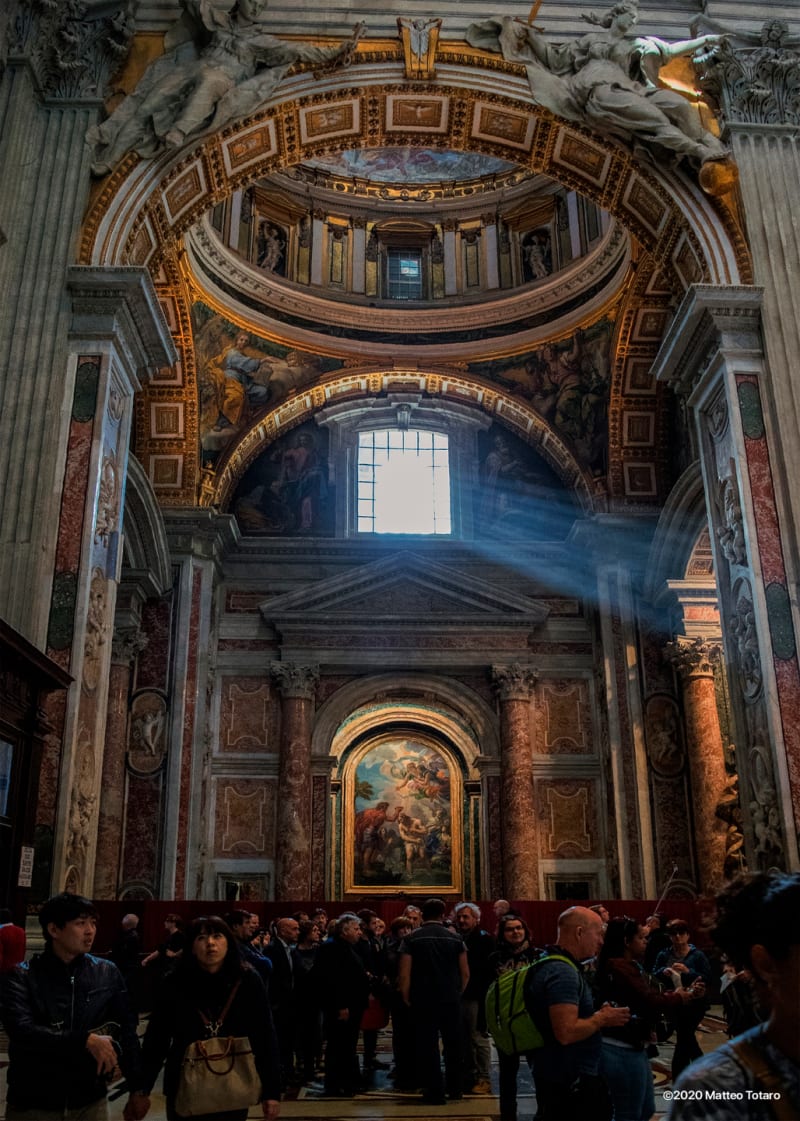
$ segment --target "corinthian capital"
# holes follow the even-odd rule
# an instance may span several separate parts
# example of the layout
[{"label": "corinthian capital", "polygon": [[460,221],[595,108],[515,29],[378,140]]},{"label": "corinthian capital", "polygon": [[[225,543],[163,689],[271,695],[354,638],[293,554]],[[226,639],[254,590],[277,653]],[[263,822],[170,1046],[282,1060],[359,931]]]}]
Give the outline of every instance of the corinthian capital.
[{"label": "corinthian capital", "polygon": [[111,659],[113,663],[130,666],[140,652],[147,647],[149,639],[140,628],[132,627],[114,631],[112,638],[112,648]]},{"label": "corinthian capital", "polygon": [[15,21],[9,37],[9,57],[24,56],[30,63],[42,94],[47,98],[100,101],[107,95],[110,81],[125,59],[135,30],[134,0],[119,0],[116,9],[109,11],[107,4],[99,14],[92,13],[88,4],[79,2],[63,3],[52,0],[20,0]]},{"label": "corinthian capital", "polygon": [[310,700],[314,698],[316,686],[319,681],[319,667],[292,663],[272,662],[270,668],[270,672],[273,680],[284,697]]},{"label": "corinthian capital", "polygon": [[720,653],[720,648],[718,644],[709,643],[699,637],[693,640],[679,638],[666,644],[665,649],[665,654],[667,658],[675,667],[683,679],[696,676],[708,676],[713,677],[715,665]]},{"label": "corinthian capital", "polygon": [[512,663],[491,666],[491,676],[494,689],[500,700],[526,700],[530,698],[536,683],[538,675],[533,667],[519,663]]},{"label": "corinthian capital", "polygon": [[702,85],[719,104],[728,124],[799,125],[800,121],[800,57],[795,44],[788,44],[788,26],[783,20],[775,19],[763,24],[759,45],[745,45],[742,37],[733,32],[730,38],[724,39],[722,45],[705,59]]}]

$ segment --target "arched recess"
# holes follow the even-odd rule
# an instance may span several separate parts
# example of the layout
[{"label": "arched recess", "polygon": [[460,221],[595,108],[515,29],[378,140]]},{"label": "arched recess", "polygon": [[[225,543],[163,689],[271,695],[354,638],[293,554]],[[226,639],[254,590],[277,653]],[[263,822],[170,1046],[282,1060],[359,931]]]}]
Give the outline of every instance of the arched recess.
[{"label": "arched recess", "polygon": [[695,461],[685,470],[676,483],[663,509],[656,528],[651,547],[644,590],[645,596],[654,603],[662,596],[669,580],[682,580],[686,576],[689,563],[701,534],[708,529],[706,502],[701,469],[699,461]]},{"label": "arched recess", "polygon": [[350,369],[343,375],[328,377],[294,395],[251,426],[222,460],[200,496],[200,503],[226,510],[238,483],[251,463],[278,437],[327,408],[345,400],[351,406],[391,394],[422,394],[445,407],[449,401],[460,408],[471,406],[507,427],[536,449],[573,493],[582,510],[588,514],[594,512],[595,499],[590,478],[566,444],[532,407],[486,382],[444,370],[367,368]]},{"label": "arched recess", "polygon": [[128,463],[123,521],[123,580],[136,579],[146,583],[148,596],[159,596],[165,594],[172,585],[172,574],[168,543],[163,519],[150,483],[141,465],[135,456],[131,456]]},{"label": "arched recess", "polygon": [[[316,769],[330,769],[330,850],[326,861],[331,897],[342,898],[367,892],[373,894],[449,892],[479,896],[485,879],[484,858],[486,839],[482,826],[482,762],[500,755],[496,719],[484,701],[460,682],[428,674],[382,674],[351,682],[338,691],[318,710],[311,749]],[[391,793],[386,826],[392,853],[372,853],[385,867],[363,868],[363,837],[357,834],[357,809],[375,809]],[[436,777],[426,790],[418,763],[431,762],[438,753],[445,762],[447,798],[443,797]],[[428,829],[427,848],[421,832],[415,841],[414,830],[434,824],[446,833],[445,849]],[[369,787],[356,785],[369,777],[358,771],[366,765],[378,776],[375,760],[381,761],[383,775]],[[407,823],[392,818],[396,805],[403,806],[402,813],[420,823],[403,836]]]},{"label": "arched recess", "polygon": [[[638,162],[627,148],[553,116],[533,104],[523,70],[456,43],[443,52],[436,81],[425,87],[426,115],[439,125],[415,129],[403,124],[420,94],[403,81],[402,65],[362,43],[343,88],[342,75],[296,72],[262,112],[153,162],[129,155],[98,188],[83,227],[81,262],[103,266],[145,265],[152,273],[182,356],[179,366],[156,377],[137,402],[137,447],[163,505],[196,505],[200,474],[197,390],[189,313],[190,285],[181,237],[210,208],[261,176],[317,156],[351,148],[427,144],[433,131],[437,145],[500,157],[555,180],[590,199],[621,222],[636,239],[642,254],[624,309],[613,379],[609,429],[609,448],[624,452],[609,478],[611,493],[627,505],[649,503],[661,496],[666,426],[647,419],[660,397],[649,375],[649,367],[677,299],[691,283],[738,284],[751,280],[747,249],[732,203],[708,197],[687,174]],[[172,393],[178,425],[169,446],[150,435],[149,400],[167,401]],[[415,350],[412,339],[398,350],[398,362],[413,362]]]}]

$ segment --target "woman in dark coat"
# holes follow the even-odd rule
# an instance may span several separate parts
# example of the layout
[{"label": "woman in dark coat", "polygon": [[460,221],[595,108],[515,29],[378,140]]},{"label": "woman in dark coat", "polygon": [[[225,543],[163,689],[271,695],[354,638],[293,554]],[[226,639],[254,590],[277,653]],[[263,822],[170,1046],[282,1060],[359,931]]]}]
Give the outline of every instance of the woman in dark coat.
[{"label": "woman in dark coat", "polygon": [[[248,1036],[261,1084],[261,1106],[264,1118],[273,1121],[279,1114],[280,1081],[277,1045],[266,990],[256,971],[240,958],[234,935],[220,917],[206,916],[193,921],[187,935],[187,946],[180,964],[162,985],[144,1037],[142,1051],[146,1087],[151,1088],[165,1063],[164,1088],[167,1118],[173,1121],[182,1117],[175,1109],[183,1056],[191,1044],[210,1035],[202,1015],[211,1023],[218,1022],[234,988],[238,985],[219,1032],[223,1036]],[[245,1109],[202,1115],[217,1121],[244,1121],[249,1112]]]},{"label": "woman in dark coat", "polygon": [[311,977],[323,1015],[323,1029],[326,1041],[324,1093],[331,1096],[353,1096],[359,1086],[360,1074],[357,1056],[357,1045],[362,1015],[368,1004],[370,988],[368,973],[361,958],[354,948],[362,936],[360,919],[355,914],[345,913],[336,920],[331,941],[323,943],[318,950]]}]

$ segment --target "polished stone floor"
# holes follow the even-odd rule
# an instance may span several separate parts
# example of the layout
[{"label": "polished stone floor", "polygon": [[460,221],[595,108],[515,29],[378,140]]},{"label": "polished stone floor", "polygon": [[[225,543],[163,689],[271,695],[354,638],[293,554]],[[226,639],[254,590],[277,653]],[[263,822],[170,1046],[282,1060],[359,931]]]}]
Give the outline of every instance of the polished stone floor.
[{"label": "polished stone floor", "polygon": [[[497,1070],[495,1062],[492,1074],[493,1095],[466,1095],[462,1101],[438,1107],[421,1104],[417,1095],[396,1093],[386,1071],[375,1072],[369,1087],[352,1099],[327,1099],[322,1096],[322,1083],[313,1083],[290,1092],[281,1104],[281,1118],[290,1121],[376,1121],[380,1119],[416,1119],[420,1121],[498,1121]],[[669,1071],[672,1052],[671,1043],[659,1045],[659,1056],[652,1061],[656,1091],[657,1118],[664,1114],[663,1091],[671,1086]],[[712,1050],[726,1040],[724,1025],[715,1006],[701,1027],[697,1037],[704,1052]],[[536,1102],[526,1065],[522,1062],[518,1084],[519,1121],[532,1121],[536,1111]],[[0,1099],[5,1113],[5,1070],[7,1061],[5,1037],[0,1036]],[[165,1121],[164,1100],[157,1088],[153,1095],[149,1121]],[[112,1121],[121,1120],[125,1097],[113,1098],[113,1091],[108,1113]],[[380,1034],[379,1059],[390,1060],[391,1036],[388,1030]],[[249,1114],[252,1121],[262,1117],[260,1108],[254,1107]]]}]

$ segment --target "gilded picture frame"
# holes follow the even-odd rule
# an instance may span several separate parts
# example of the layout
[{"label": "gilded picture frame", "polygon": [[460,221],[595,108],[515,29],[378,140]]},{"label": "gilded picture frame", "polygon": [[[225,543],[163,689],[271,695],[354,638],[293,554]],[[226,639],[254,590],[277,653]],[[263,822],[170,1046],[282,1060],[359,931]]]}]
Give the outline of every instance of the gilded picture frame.
[{"label": "gilded picture frame", "polygon": [[456,754],[438,737],[414,730],[385,732],[371,737],[352,752],[343,772],[343,886],[345,893],[395,894],[402,893],[438,894],[461,893],[463,889],[463,780]]}]

